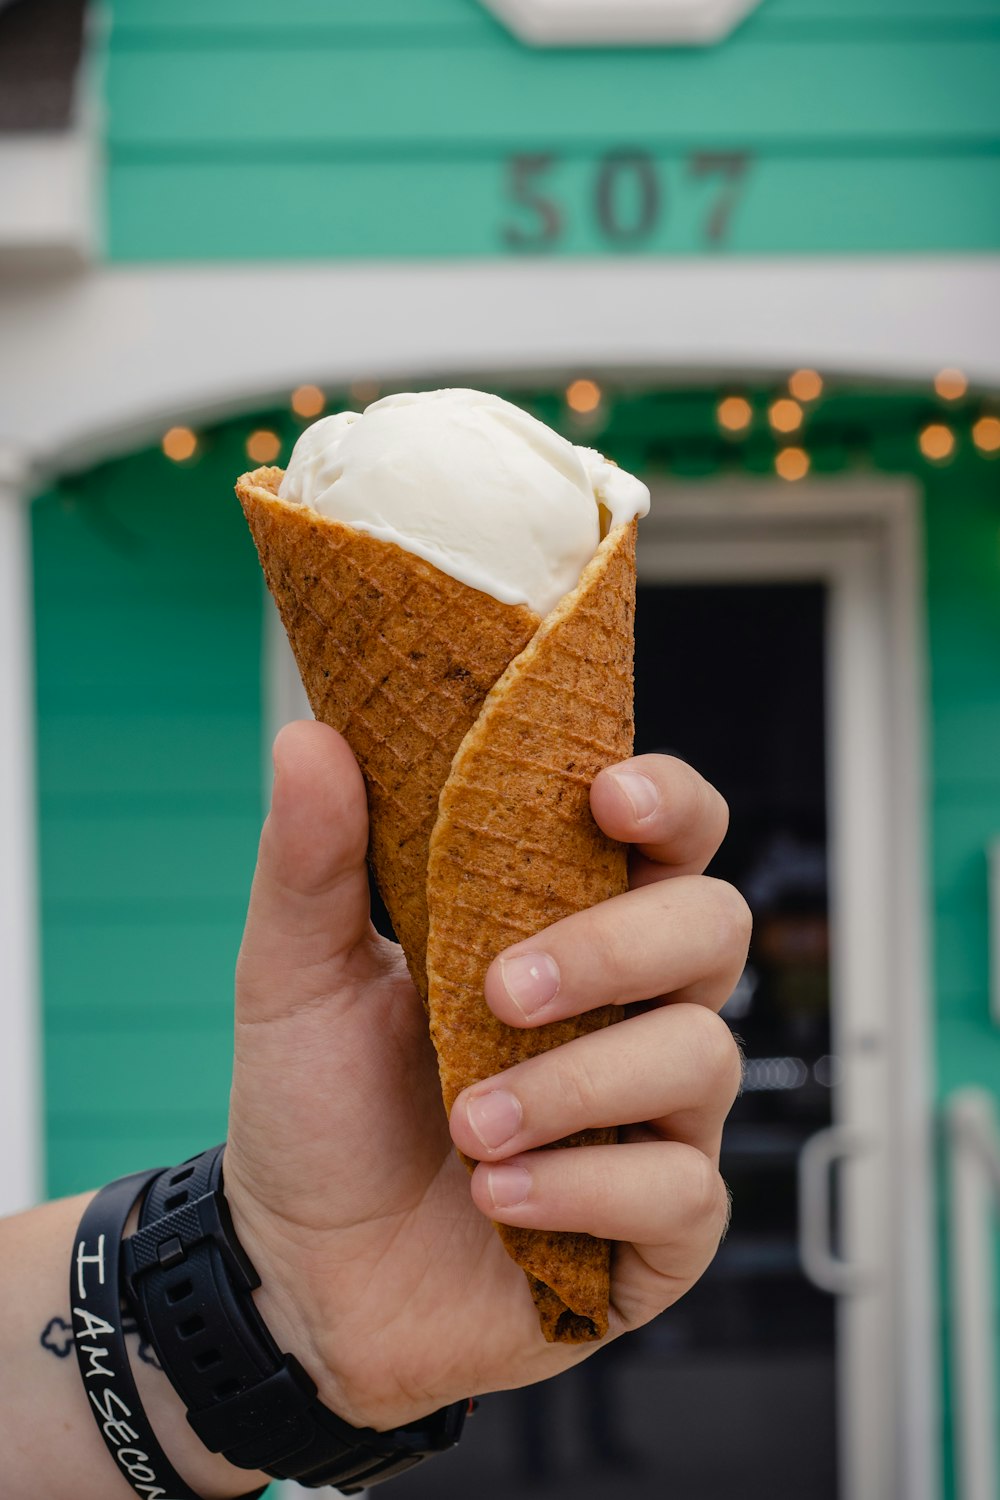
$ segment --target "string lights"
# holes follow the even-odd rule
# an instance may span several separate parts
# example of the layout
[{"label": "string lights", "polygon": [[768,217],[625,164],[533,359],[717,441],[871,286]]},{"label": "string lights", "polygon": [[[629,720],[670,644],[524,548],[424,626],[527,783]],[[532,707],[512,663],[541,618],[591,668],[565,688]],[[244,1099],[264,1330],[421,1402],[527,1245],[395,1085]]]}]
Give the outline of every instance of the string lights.
[{"label": "string lights", "polygon": [[797,401],[807,403],[817,400],[822,393],[824,386],[822,378],[817,371],[806,368],[795,371],[788,379],[788,389],[791,396]]},{"label": "string lights", "polygon": [[934,380],[934,388],[937,395],[943,400],[952,401],[960,399],[966,394],[968,387],[968,381],[963,372],[955,368],[948,367],[939,371]]},{"label": "string lights", "polygon": [[792,482],[803,479],[809,472],[811,463],[808,453],[801,446],[789,446],[780,449],[775,456],[774,463],[775,471],[780,478]]},{"label": "string lights", "polygon": [[578,415],[588,415],[594,413],[601,404],[602,394],[600,386],[592,379],[580,378],[572,381],[567,388],[565,394],[566,403],[570,410]]},{"label": "string lights", "polygon": [[[685,392],[679,400],[663,389],[630,395],[627,417],[617,410],[613,395],[590,375],[570,378],[562,391],[562,423],[567,436],[601,425],[614,452],[615,433],[621,417],[627,450],[635,452],[635,465],[660,461],[682,475],[706,475],[735,460],[754,473],[769,472],[792,484],[817,471],[832,473],[860,460],[890,471],[911,472],[919,462],[931,467],[982,462],[1000,456],[1000,411],[973,411],[967,377],[958,369],[942,369],[924,386],[877,393],[852,386],[830,391],[818,371],[802,367],[770,390]],[[378,399],[381,388],[371,381],[361,381],[328,396],[319,386],[304,383],[292,391],[284,417],[275,411],[263,425],[241,435],[248,457],[255,466],[279,462],[299,434],[296,421],[313,420],[327,410],[358,410]],[[203,439],[190,428],[177,426],[163,435],[162,452],[175,463],[185,463],[201,452]],[[516,402],[539,404],[559,426],[558,401],[552,407],[553,392],[504,392]],[[645,446],[636,423],[648,422],[649,448]],[[950,403],[946,416],[935,402]]]},{"label": "string lights", "polygon": [[787,398],[779,398],[773,402],[769,408],[768,415],[771,426],[777,432],[787,434],[798,430],[803,422],[803,407],[797,401]]},{"label": "string lights", "polygon": [[718,425],[725,431],[731,433],[743,433],[750,429],[753,414],[751,405],[745,398],[738,396],[730,396],[722,399],[718,404],[716,411]]},{"label": "string lights", "polygon": [[952,456],[955,448],[955,435],[949,427],[942,423],[930,423],[920,430],[918,441],[919,448],[924,457],[933,462],[944,462]]},{"label": "string lights", "polygon": [[380,388],[376,382],[368,380],[360,380],[352,383],[349,387],[349,394],[351,409],[363,410],[379,398]]},{"label": "string lights", "polygon": [[305,384],[297,388],[292,394],[290,404],[295,415],[304,419],[314,419],[320,416],[325,409],[326,399],[322,390],[315,385]]},{"label": "string lights", "polygon": [[992,415],[984,415],[975,422],[972,429],[972,438],[977,449],[984,454],[991,454],[1000,452],[1000,418]]},{"label": "string lights", "polygon": [[181,463],[191,460],[198,451],[198,437],[191,428],[184,426],[173,426],[164,433],[161,442],[162,453],[172,462]]},{"label": "string lights", "polygon": [[246,441],[246,451],[248,458],[259,465],[273,464],[281,453],[282,441],[278,434],[268,429],[258,429],[250,433]]}]

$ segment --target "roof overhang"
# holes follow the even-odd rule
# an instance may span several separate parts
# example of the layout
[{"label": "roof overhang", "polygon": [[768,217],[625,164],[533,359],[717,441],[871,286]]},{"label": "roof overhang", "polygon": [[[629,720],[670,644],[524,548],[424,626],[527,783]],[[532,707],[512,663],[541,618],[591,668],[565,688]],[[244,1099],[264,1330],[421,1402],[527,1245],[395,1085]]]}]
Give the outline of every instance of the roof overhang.
[{"label": "roof overhang", "polygon": [[761,0],[482,0],[485,5],[522,41],[539,46],[707,45],[723,40]]}]

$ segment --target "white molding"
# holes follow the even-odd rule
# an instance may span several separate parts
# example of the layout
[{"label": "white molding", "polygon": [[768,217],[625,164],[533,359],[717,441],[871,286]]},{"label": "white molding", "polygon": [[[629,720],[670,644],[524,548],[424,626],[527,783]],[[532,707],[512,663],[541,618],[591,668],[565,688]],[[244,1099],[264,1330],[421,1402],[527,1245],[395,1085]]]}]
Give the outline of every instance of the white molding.
[{"label": "white molding", "polygon": [[844,1170],[845,1255],[865,1282],[859,1293],[840,1302],[843,1357],[839,1370],[842,1492],[846,1500],[875,1494],[889,1500],[937,1500],[940,1480],[939,1364],[934,1226],[933,1108],[923,773],[922,602],[918,495],[911,481],[841,479],[793,485],[747,480],[656,487],[640,553],[640,576],[708,581],[825,578],[830,586],[830,727],[834,1017],[836,1050],[849,1058],[843,1085],[836,1094],[836,1121],[875,1146]]},{"label": "white molding", "polygon": [[29,491],[27,468],[15,450],[0,450],[0,797],[0,1025],[0,1215],[16,1212],[38,1201],[42,1187],[41,1072],[39,992],[37,970],[36,825],[34,758],[33,626],[31,584],[30,511],[24,500]]},{"label": "white molding", "polygon": [[91,258],[95,250],[93,147],[87,131],[80,128],[74,130],[0,135],[0,275],[35,274],[80,270]]},{"label": "white molding", "polygon": [[269,804],[273,778],[272,746],[278,731],[289,722],[313,718],[312,710],[290,645],[277,608],[262,581],[264,621],[262,636],[263,771],[262,784],[266,809]]},{"label": "white molding", "polygon": [[945,1105],[949,1187],[948,1222],[949,1278],[953,1311],[949,1331],[954,1420],[954,1477],[957,1500],[995,1500],[1000,1491],[1000,1444],[997,1431],[997,1407],[995,1223],[1000,1204],[1000,1126],[994,1096],[984,1088],[968,1087],[953,1091]]},{"label": "white molding", "polygon": [[668,374],[671,380],[780,374],[805,363],[834,374],[928,382],[940,367],[957,364],[975,382],[1000,388],[1000,256],[940,258],[684,259],[426,262],[104,267],[74,278],[4,287],[0,294],[0,440],[22,444],[46,467],[76,467],[155,438],[168,424],[250,409],[306,380],[334,386],[369,377],[394,382],[487,381],[588,371],[619,372],[634,385]]},{"label": "white molding", "polygon": [[482,0],[487,7],[523,41],[533,45],[562,46],[706,45],[723,40],[760,0]]}]

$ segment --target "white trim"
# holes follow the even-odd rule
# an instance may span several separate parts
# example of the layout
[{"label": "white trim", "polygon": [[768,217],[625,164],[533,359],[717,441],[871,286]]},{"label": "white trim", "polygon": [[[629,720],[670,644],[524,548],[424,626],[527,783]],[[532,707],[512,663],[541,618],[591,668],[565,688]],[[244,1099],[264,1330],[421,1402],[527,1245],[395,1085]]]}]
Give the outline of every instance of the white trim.
[{"label": "white trim", "polygon": [[313,717],[312,710],[278,611],[270,595],[262,584],[264,619],[262,638],[263,728],[264,741],[262,748],[264,773],[262,781],[266,800],[269,804],[273,775],[272,745],[278,732],[286,723]]},{"label": "white trim", "polygon": [[74,130],[0,135],[0,275],[81,270],[95,250],[93,144],[84,129]]},{"label": "white trim", "polygon": [[760,0],[483,0],[489,9],[525,43],[547,46],[622,46],[674,44],[705,45],[723,40]]},{"label": "white trim", "polygon": [[958,365],[976,382],[1000,387],[1000,256],[938,258],[682,259],[348,263],[101,268],[76,279],[3,288],[0,298],[0,440],[22,444],[45,465],[76,467],[155,438],[173,420],[202,421],[286,395],[304,379],[334,386],[369,377],[390,381],[499,380],[586,371],[622,371],[632,385],[669,370],[671,380],[786,372],[804,363],[827,373],[928,381],[943,365]]},{"label": "white trim", "polygon": [[829,585],[829,658],[833,962],[835,1050],[847,1059],[844,1084],[836,1093],[836,1124],[864,1140],[868,1149],[843,1170],[845,1283],[857,1289],[841,1300],[839,1316],[843,1353],[838,1370],[844,1500],[877,1495],[888,1500],[934,1500],[939,1492],[940,1449],[933,1202],[932,1098],[929,1064],[930,1013],[926,935],[921,656],[918,496],[908,481],[839,480],[791,487],[751,481],[681,486],[656,493],[640,551],[640,573],[691,580],[825,578]]},{"label": "white trim", "polygon": [[34,768],[33,621],[31,599],[30,513],[25,501],[28,475],[16,452],[0,450],[0,830],[0,1142],[0,1215],[18,1211],[38,1201],[42,1185],[40,1022],[37,970],[38,924],[36,906],[36,814]]},{"label": "white trim", "polygon": [[1000,1208],[1000,1122],[992,1093],[970,1086],[952,1093],[945,1106],[949,1181],[948,1239],[952,1315],[949,1328],[954,1420],[954,1474],[957,1500],[995,1500],[1000,1490],[1000,1445],[997,1434],[996,1278],[995,1265],[995,1211]]}]

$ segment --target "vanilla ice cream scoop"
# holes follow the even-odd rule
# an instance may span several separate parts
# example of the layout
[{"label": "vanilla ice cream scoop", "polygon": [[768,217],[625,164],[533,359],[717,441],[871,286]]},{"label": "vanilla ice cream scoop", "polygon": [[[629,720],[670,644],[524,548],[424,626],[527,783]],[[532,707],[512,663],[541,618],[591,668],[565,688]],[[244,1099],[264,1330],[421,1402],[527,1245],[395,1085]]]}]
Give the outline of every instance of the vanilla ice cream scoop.
[{"label": "vanilla ice cream scoop", "polygon": [[[526,604],[543,617],[576,583],[599,544],[602,533],[649,511],[649,489],[593,450],[575,446],[519,408],[495,396],[473,390],[449,389],[389,396],[369,405],[363,414],[347,412],[323,418],[304,431],[295,446],[279,491],[280,497],[410,551],[455,578],[508,604]],[[600,506],[608,512],[604,528]]]}]

